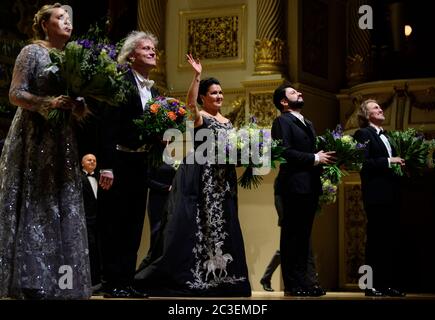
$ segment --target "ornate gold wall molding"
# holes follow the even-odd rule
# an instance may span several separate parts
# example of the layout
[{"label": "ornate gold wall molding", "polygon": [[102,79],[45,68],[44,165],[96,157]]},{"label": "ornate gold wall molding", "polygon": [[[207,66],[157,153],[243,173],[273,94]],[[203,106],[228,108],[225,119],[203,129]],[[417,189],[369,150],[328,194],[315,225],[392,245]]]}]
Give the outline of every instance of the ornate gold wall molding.
[{"label": "ornate gold wall molding", "polygon": [[273,105],[273,91],[265,91],[263,92],[251,92],[249,95],[249,115],[254,116],[257,120],[257,124],[260,126],[271,127],[273,120],[278,116],[278,112],[277,108]]},{"label": "ornate gold wall molding", "polygon": [[347,68],[346,73],[348,85],[351,86],[367,81],[371,74],[371,41],[370,30],[359,28],[359,20],[361,16],[359,13],[360,6],[369,4],[370,1],[364,0],[350,0],[347,4],[348,29],[347,32],[348,43],[346,63]]},{"label": "ornate gold wall molding", "polygon": [[166,64],[165,41],[165,26],[166,8],[167,0],[138,0],[138,11],[137,15],[138,25],[138,30],[145,31],[149,31],[156,35],[159,41],[159,50],[157,56],[157,68],[153,70],[150,76],[153,79],[157,82],[157,86],[160,91],[165,91],[167,86],[166,81]]},{"label": "ornate gold wall molding", "polygon": [[244,38],[246,34],[246,5],[238,5],[240,6],[222,7],[202,10],[182,11],[179,12],[180,22],[180,29],[178,67],[185,68],[189,66],[185,57],[186,53],[191,53],[196,57],[200,58],[203,66],[209,67],[239,67],[245,65],[245,56],[246,46]]},{"label": "ornate gold wall molding", "polygon": [[340,102],[341,108],[347,110],[341,117],[341,123],[344,123],[344,130],[353,130],[358,128],[357,113],[361,102],[369,98],[376,99],[384,110],[386,118],[385,127],[389,130],[399,130],[413,127],[425,131],[435,131],[435,99],[434,78],[428,78],[426,79],[392,80],[371,82],[357,85],[347,90],[343,90],[337,97]]},{"label": "ornate gold wall molding", "polygon": [[361,190],[359,173],[352,173],[343,179],[343,183],[339,187],[339,284],[340,288],[345,288],[349,289],[357,286],[359,275],[358,273],[359,267],[365,264],[366,222],[366,217],[361,200]]},{"label": "ornate gold wall molding", "polygon": [[240,96],[231,102],[231,108],[229,113],[224,116],[229,119],[235,128],[239,128],[245,124],[246,116],[246,112],[245,108],[246,106],[246,102],[245,98],[246,97]]},{"label": "ornate gold wall molding", "polygon": [[285,73],[286,57],[286,50],[287,48],[285,40],[284,12],[285,4],[282,0],[257,0],[257,37],[254,44],[254,52],[255,74],[259,75],[276,74]]}]

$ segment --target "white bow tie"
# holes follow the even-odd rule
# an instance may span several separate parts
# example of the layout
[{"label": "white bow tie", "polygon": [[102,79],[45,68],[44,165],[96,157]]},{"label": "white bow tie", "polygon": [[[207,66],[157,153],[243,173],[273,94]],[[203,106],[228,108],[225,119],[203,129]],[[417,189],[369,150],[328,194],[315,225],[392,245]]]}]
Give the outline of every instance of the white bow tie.
[{"label": "white bow tie", "polygon": [[153,80],[145,79],[141,81],[139,81],[139,82],[142,88],[145,87],[147,87],[149,90],[153,86],[155,82]]}]

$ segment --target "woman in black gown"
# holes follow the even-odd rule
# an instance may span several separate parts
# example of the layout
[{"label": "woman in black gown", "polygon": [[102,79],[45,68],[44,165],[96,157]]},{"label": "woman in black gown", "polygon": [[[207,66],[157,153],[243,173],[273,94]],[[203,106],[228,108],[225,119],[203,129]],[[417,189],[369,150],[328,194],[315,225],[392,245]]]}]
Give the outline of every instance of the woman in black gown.
[{"label": "woman in black gown", "polygon": [[[152,249],[151,260],[146,267],[138,271],[136,279],[151,295],[158,296],[251,296],[251,291],[246,262],[243,239],[238,218],[237,189],[237,179],[234,164],[213,164],[208,161],[204,164],[181,164],[176,174],[168,200],[166,212],[158,240]],[[232,130],[232,123],[220,114],[223,98],[221,86],[216,79],[210,78],[200,81],[202,67],[199,60],[194,60],[189,54],[188,59],[194,71],[194,76],[188,92],[187,103],[194,121],[195,130],[207,128],[216,136],[219,130]],[[202,104],[202,111],[198,110],[195,100]]]}]

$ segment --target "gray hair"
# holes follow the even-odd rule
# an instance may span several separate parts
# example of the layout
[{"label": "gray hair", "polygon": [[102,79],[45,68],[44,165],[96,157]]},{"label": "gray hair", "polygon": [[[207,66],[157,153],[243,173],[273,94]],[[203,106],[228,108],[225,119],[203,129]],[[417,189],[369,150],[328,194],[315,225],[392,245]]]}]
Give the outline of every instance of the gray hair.
[{"label": "gray hair", "polygon": [[368,126],[369,124],[369,119],[368,121],[369,115],[368,104],[371,103],[378,103],[377,100],[373,99],[368,99],[364,101],[361,104],[357,114],[358,122],[360,128],[363,128]]},{"label": "gray hair", "polygon": [[118,63],[123,64],[127,62],[130,55],[133,52],[137,45],[139,41],[144,40],[150,40],[156,47],[158,44],[158,40],[156,36],[150,32],[148,31],[131,31],[125,39],[124,43],[122,47],[118,56]]}]

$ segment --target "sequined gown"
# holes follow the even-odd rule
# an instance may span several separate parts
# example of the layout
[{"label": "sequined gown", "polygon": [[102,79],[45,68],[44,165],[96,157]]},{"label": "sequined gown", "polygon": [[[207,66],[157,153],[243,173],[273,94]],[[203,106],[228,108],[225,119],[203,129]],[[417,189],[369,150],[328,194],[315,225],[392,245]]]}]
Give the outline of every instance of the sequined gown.
[{"label": "sequined gown", "polygon": [[[147,266],[136,273],[136,280],[150,295],[161,296],[250,296],[251,292],[246,261],[243,238],[238,217],[237,192],[237,179],[234,165],[206,163],[202,165],[196,164],[181,164],[177,171],[168,200],[167,208],[162,222],[163,226],[151,251],[151,262],[143,263]],[[216,136],[218,130],[228,130],[232,128],[231,123],[221,123],[213,118],[203,117],[204,123],[203,128],[212,129]]]},{"label": "sequined gown", "polygon": [[19,97],[25,107],[18,107],[7,136],[0,160],[0,297],[47,299],[85,299],[90,297],[90,271],[84,210],[82,200],[82,191],[76,141],[70,124],[55,127],[41,115],[43,97],[59,95],[52,91],[54,87],[46,72],[46,67],[50,62],[48,50],[41,46],[33,44],[23,48],[16,61],[10,93]]}]

